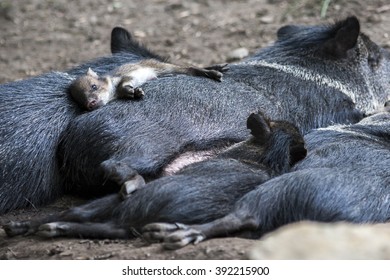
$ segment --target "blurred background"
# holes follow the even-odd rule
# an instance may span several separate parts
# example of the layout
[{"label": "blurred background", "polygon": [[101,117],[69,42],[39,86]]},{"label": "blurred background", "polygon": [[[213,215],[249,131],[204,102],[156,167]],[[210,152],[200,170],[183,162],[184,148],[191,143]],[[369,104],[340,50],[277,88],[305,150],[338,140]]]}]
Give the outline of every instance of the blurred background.
[{"label": "blurred background", "polygon": [[240,59],[271,43],[275,38],[275,34],[278,28],[285,24],[315,24],[334,21],[349,15],[355,15],[359,17],[364,32],[381,45],[390,48],[390,0],[354,1],[328,0],[292,0],[288,1],[276,0],[198,0],[190,1],[168,0],[91,0],[79,1],[57,0],[0,0],[0,83],[23,78],[52,70],[64,70],[88,60],[110,53],[110,32],[114,26],[122,26],[132,32],[135,37],[157,53],[170,58],[172,62],[205,65]]}]

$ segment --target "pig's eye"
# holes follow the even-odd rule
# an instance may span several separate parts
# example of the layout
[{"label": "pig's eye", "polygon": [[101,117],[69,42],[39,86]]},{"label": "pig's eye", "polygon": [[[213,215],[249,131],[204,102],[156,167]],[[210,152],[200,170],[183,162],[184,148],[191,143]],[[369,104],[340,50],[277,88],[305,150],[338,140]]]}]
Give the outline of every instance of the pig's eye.
[{"label": "pig's eye", "polygon": [[94,84],[92,84],[91,87],[92,90],[95,91],[98,89],[98,86]]}]

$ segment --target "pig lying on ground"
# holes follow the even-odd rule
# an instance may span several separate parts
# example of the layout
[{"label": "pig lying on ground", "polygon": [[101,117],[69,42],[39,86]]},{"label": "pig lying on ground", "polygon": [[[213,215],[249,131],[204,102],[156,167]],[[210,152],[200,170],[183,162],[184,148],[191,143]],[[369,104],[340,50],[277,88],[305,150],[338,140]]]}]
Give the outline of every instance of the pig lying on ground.
[{"label": "pig lying on ground", "polygon": [[[303,139],[296,126],[284,121],[270,121],[261,114],[251,114],[246,123],[253,136],[248,140],[237,144],[223,151],[215,158],[189,165],[174,175],[161,178],[144,185],[144,181],[128,166],[127,172],[117,173],[117,177],[126,173],[127,177],[118,179],[124,182],[124,189],[120,193],[101,198],[81,206],[37,220],[22,222],[13,222],[3,227],[9,236],[37,232],[44,236],[67,236],[97,238],[129,238],[141,229],[147,223],[160,221],[171,222],[201,223],[212,221],[230,212],[235,202],[246,193],[252,190],[257,185],[288,171],[292,165],[306,156]],[[127,166],[122,166],[123,171]]]},{"label": "pig lying on ground", "polygon": [[113,55],[95,60],[65,72],[54,72],[24,80],[0,85],[0,204],[0,213],[23,207],[47,204],[67,192],[90,197],[119,191],[121,186],[114,180],[109,180],[121,165],[129,166],[148,180],[156,178],[166,173],[166,168],[182,161],[184,155],[189,163],[201,155],[213,154],[222,148],[246,139],[249,133],[244,129],[247,116],[254,111],[263,111],[272,119],[291,121],[304,133],[314,128],[327,126],[336,123],[354,123],[359,121],[366,112],[374,111],[389,98],[389,84],[390,70],[389,53],[372,42],[360,30],[359,22],[354,16],[332,25],[306,26],[289,26],[279,29],[276,44],[262,50],[247,60],[230,66],[230,70],[225,74],[223,83],[216,83],[208,79],[181,75],[150,81],[142,87],[148,91],[148,98],[138,102],[116,100],[97,110],[85,114],[68,98],[67,89],[75,77],[84,74],[90,66],[100,75],[104,75],[120,65],[158,57],[135,42],[130,35],[120,36],[113,34],[111,43]]},{"label": "pig lying on ground", "polygon": [[156,223],[145,226],[143,230],[145,237],[151,241],[163,241],[166,248],[173,249],[179,248],[192,242],[196,243],[208,238],[237,235],[247,231],[253,237],[258,237],[283,225],[293,222],[304,220],[327,222],[345,221],[353,223],[382,223],[390,221],[390,171],[388,167],[390,163],[390,112],[384,112],[366,118],[354,125],[343,126],[339,125],[312,131],[304,137],[309,152],[306,158],[293,167],[293,172],[282,175],[259,185],[239,199],[235,204],[232,211],[225,216],[207,223],[200,223],[191,225],[162,223]]}]

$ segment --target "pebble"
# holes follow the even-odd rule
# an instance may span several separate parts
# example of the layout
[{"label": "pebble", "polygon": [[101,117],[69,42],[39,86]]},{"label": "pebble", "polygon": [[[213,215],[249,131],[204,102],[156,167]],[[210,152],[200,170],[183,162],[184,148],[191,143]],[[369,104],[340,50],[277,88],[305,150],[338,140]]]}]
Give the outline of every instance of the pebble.
[{"label": "pebble", "polygon": [[242,59],[248,56],[249,54],[249,52],[247,48],[241,47],[243,48],[239,48],[232,51],[227,55],[227,60],[229,61],[233,61]]},{"label": "pebble", "polygon": [[351,260],[362,259],[390,259],[390,245],[389,241],[390,229],[390,224],[366,225],[361,225],[345,223],[329,223],[307,222],[301,222],[288,225],[268,234],[261,238],[251,251],[249,255],[249,259],[275,259],[279,260],[286,259],[298,259],[302,260],[315,259]]},{"label": "pebble", "polygon": [[267,16],[264,16],[260,18],[260,22],[265,24],[269,24],[273,22],[274,22],[274,17],[270,15],[265,15]]}]

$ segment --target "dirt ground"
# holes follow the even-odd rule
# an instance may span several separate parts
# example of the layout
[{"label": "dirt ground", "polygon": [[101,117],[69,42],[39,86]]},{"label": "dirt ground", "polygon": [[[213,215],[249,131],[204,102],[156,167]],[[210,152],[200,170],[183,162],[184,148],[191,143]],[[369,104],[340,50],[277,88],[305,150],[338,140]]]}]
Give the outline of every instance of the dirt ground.
[{"label": "dirt ground", "polygon": [[[170,0],[139,0],[125,1],[91,0],[81,1],[55,0],[0,0],[0,84],[53,70],[64,70],[96,57],[109,54],[109,41],[111,29],[115,26],[122,26],[131,31],[137,39],[144,43],[157,53],[168,57],[175,62],[203,65],[228,61],[233,50],[245,47],[251,55],[259,48],[269,45],[274,39],[277,29],[286,24],[315,24],[337,20],[349,15],[356,15],[360,19],[363,31],[383,47],[390,48],[390,0],[379,0],[331,1],[325,18],[319,17],[323,0],[293,0],[289,1],[275,0],[200,0],[192,1]],[[250,248],[258,241],[235,238],[210,240],[195,246],[191,246],[175,251],[163,251],[159,244],[149,245],[139,239],[125,241],[111,240],[93,240],[63,239],[43,240],[37,237],[28,237],[6,238],[4,232],[0,229],[0,259],[245,259]],[[55,203],[44,208],[14,211],[0,217],[0,224],[13,220],[25,219],[63,210],[82,201],[75,198],[65,197]]]}]

